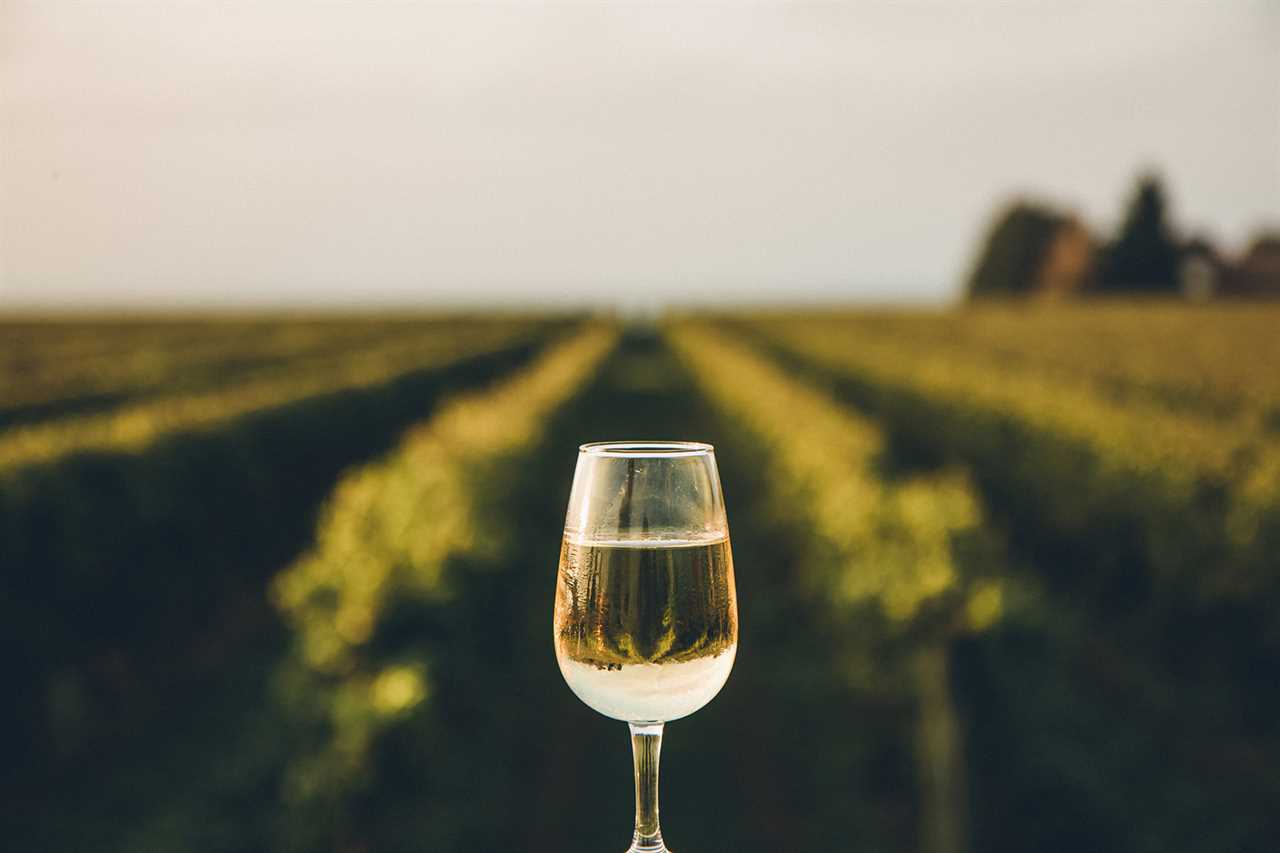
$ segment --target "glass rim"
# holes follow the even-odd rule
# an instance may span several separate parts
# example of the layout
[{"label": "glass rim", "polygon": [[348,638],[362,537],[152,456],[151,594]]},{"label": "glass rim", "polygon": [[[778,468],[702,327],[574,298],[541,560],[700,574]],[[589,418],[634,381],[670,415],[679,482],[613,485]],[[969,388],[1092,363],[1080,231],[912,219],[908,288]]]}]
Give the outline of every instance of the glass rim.
[{"label": "glass rim", "polygon": [[710,443],[694,441],[634,440],[624,441],[602,441],[585,443],[579,446],[580,454],[616,458],[674,458],[710,455],[714,453],[714,446]]}]

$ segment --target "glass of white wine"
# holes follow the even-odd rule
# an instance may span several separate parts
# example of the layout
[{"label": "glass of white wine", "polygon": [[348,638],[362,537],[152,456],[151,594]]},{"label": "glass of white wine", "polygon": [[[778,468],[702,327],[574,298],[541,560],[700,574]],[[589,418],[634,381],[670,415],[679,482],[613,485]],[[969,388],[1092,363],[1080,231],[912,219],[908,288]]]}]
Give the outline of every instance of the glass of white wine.
[{"label": "glass of white wine", "polygon": [[636,816],[631,853],[667,853],[659,825],[658,792],[659,757],[664,724],[695,712],[709,702],[725,684],[737,653],[738,621],[734,575],[723,500],[713,447],[702,442],[593,442],[580,448],[561,550],[554,615],[554,643],[560,669],[571,690],[592,709],[630,725],[635,770]]}]

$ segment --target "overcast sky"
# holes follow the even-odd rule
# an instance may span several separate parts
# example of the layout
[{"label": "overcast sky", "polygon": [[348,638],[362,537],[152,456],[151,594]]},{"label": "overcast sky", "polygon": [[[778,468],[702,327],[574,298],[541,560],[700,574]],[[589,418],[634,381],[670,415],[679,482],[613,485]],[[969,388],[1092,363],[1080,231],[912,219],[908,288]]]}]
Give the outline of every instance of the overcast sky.
[{"label": "overcast sky", "polygon": [[995,206],[1019,191],[1071,206],[1098,228],[1113,224],[1140,168],[1157,166],[1168,180],[1177,223],[1238,248],[1259,225],[1280,225],[1280,3],[1275,0],[1002,3],[622,5],[239,2],[0,2],[0,306],[388,304],[707,301],[737,299],[947,299],[955,294]]}]

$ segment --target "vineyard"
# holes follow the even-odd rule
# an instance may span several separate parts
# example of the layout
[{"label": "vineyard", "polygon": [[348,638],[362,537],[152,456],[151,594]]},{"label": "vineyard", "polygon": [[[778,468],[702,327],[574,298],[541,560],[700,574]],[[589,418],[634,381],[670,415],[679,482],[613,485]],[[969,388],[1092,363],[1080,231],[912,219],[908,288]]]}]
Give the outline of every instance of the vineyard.
[{"label": "vineyard", "polygon": [[624,727],[591,712],[563,684],[550,643],[555,564],[577,444],[598,439],[689,438],[716,444],[732,531],[743,635],[733,675],[708,708],[668,727],[663,786],[664,831],[678,850],[1043,851],[1270,851],[1280,825],[1280,411],[1280,309],[1256,305],[1188,306],[1156,302],[924,311],[777,312],[675,317],[653,326],[564,316],[0,321],[0,622],[11,688],[0,715],[5,849],[68,851],[587,851],[625,844],[631,821],[630,760]]}]

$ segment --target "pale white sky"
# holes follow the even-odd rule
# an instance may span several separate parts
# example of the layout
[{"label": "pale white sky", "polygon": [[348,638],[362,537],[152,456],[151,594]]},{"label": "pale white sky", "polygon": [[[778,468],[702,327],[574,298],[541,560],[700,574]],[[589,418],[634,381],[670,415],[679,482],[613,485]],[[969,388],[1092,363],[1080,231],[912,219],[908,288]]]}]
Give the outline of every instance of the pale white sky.
[{"label": "pale white sky", "polygon": [[0,305],[395,305],[493,301],[624,304],[745,299],[943,299],[954,294],[995,205],[1021,190],[1072,206],[1098,227],[1113,223],[1139,169],[1157,165],[1168,179],[1177,221],[1238,248],[1258,225],[1280,224],[1280,1],[1264,0],[1113,2],[750,4],[570,4],[230,2],[0,2]]}]

